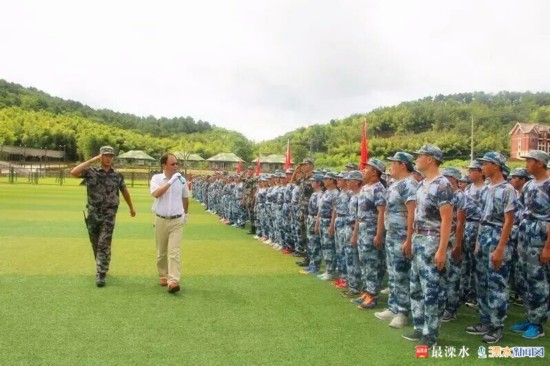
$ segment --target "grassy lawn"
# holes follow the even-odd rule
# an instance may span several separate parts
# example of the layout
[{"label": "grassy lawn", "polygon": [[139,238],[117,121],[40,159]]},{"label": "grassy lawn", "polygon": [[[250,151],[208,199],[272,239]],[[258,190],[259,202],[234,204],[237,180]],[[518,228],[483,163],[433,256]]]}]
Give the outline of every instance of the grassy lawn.
[{"label": "grassy lawn", "polygon": [[[12,185],[3,177],[0,182],[0,365],[157,365],[397,365],[478,363],[483,364],[548,364],[548,358],[512,360],[477,359],[480,337],[467,335],[463,330],[467,324],[477,322],[477,312],[466,308],[459,310],[459,321],[442,325],[440,341],[441,346],[469,347],[469,358],[416,359],[414,344],[401,338],[402,331],[392,329],[372,315],[373,311],[360,311],[340,296],[334,287],[315,278],[299,274],[293,258],[281,254],[247,236],[244,231],[223,225],[194,201],[191,207],[190,223],[185,227],[182,254],[182,292],[171,296],[157,284],[150,196],[145,183],[130,189],[138,214],[134,219],[129,216],[125,203],[121,203],[114,237],[111,267],[105,288],[96,289],[92,253],[83,222],[82,212],[85,202],[85,190],[76,179],[68,179],[62,187],[46,180],[37,186],[22,182]],[[545,351],[550,353],[550,336],[531,342],[507,331],[501,346],[545,346]],[[512,306],[507,323],[511,324],[521,318],[521,309]],[[384,308],[385,296],[378,307]]]}]

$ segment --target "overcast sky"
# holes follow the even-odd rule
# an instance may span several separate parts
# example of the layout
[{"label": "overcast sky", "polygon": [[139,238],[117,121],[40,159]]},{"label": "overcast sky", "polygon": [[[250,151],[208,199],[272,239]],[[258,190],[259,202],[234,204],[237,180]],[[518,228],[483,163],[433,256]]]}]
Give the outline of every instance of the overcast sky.
[{"label": "overcast sky", "polygon": [[116,1],[0,0],[1,34],[0,78],[40,89],[52,95],[79,101],[95,108],[107,108],[121,112],[160,117],[188,116],[241,132],[255,141],[273,138],[301,126],[320,123],[430,95],[475,91],[548,91],[550,83],[550,0],[522,0],[401,1],[269,0],[196,0]]}]

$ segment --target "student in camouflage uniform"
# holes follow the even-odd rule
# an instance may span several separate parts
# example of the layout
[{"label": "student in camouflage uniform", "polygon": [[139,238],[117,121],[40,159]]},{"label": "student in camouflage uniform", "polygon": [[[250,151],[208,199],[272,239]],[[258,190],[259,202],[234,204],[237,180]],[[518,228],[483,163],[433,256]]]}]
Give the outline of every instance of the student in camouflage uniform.
[{"label": "student in camouflage uniform", "polygon": [[[312,175],[314,164],[313,159],[309,158],[305,158],[295,171],[292,179],[299,187],[299,205],[298,220],[300,225],[300,229],[299,231],[301,235],[300,239],[295,245],[295,251],[294,256],[305,256],[305,243],[307,243],[306,228],[306,220],[308,216],[308,210],[309,200],[313,192],[313,189],[309,181]],[[309,261],[307,257],[303,260],[297,263],[298,265],[303,266],[309,265]],[[295,178],[299,176],[299,180]]]},{"label": "student in camouflage uniform", "polygon": [[295,243],[293,233],[293,226],[294,214],[291,209],[292,195],[295,185],[291,180],[294,170],[290,168],[285,171],[283,198],[283,226],[282,230],[283,236],[283,247],[282,254],[290,254],[294,252]]},{"label": "student in camouflage uniform", "polygon": [[476,264],[477,293],[480,316],[480,323],[465,328],[467,333],[477,335],[483,335],[483,341],[490,344],[498,343],[503,338],[503,328],[508,306],[508,280],[512,251],[510,240],[516,206],[516,194],[514,188],[504,179],[503,174],[506,160],[504,156],[497,152],[488,152],[478,161],[482,162],[482,169],[484,174],[490,181],[481,199],[481,214],[477,245],[475,250]]},{"label": "student in camouflage uniform", "polygon": [[[518,244],[519,227],[523,214],[523,207],[522,202],[518,199],[514,219],[514,223],[512,229],[511,241],[513,248],[512,260],[509,279],[511,292],[511,297],[516,305],[523,306],[523,293],[527,286],[524,274],[520,267],[519,261]],[[517,168],[510,174],[510,183],[514,188],[516,192],[516,196],[520,197],[524,184],[531,179],[530,178],[529,174],[525,168]]]},{"label": "student in camouflage uniform", "polygon": [[447,249],[450,237],[453,213],[452,204],[452,189],[448,180],[439,173],[439,166],[442,162],[443,154],[437,146],[427,144],[417,151],[416,167],[426,178],[420,182],[417,189],[414,223],[414,234],[412,240],[412,258],[410,280],[411,311],[413,319],[414,332],[403,334],[404,338],[431,347],[437,344],[438,335],[445,304]]},{"label": "student in camouflage uniform", "polygon": [[442,175],[448,179],[451,184],[453,191],[453,197],[452,201],[453,211],[453,217],[450,242],[449,240],[448,250],[451,254],[448,262],[447,273],[447,299],[444,313],[441,321],[446,322],[457,320],[457,312],[461,302],[462,298],[460,291],[461,285],[461,259],[463,235],[465,223],[464,216],[458,216],[458,212],[464,210],[464,192],[458,188],[458,183],[461,178],[461,173],[459,169],[454,167],[449,167],[442,170]]},{"label": "student in camouflage uniform", "polygon": [[465,222],[464,231],[463,233],[459,231],[456,236],[458,240],[462,234],[462,251],[459,256],[458,250],[453,250],[453,259],[461,261],[461,294],[466,306],[473,307],[477,307],[476,282],[476,276],[475,271],[476,265],[474,253],[478,234],[479,224],[481,213],[481,197],[486,187],[482,170],[482,164],[477,161],[472,161],[468,167],[468,176],[471,182],[466,188],[464,192],[464,208],[458,210],[458,217]]},{"label": "student in camouflage uniform", "polygon": [[291,230],[291,239],[293,243],[293,251],[295,251],[298,246],[300,249],[301,253],[296,254],[296,251],[294,254],[298,255],[302,255],[303,251],[303,244],[300,244],[302,237],[302,227],[301,223],[302,217],[300,203],[300,187],[297,183],[301,178],[301,173],[298,173],[298,175],[294,175],[294,171],[289,185],[292,185],[291,198],[290,204],[291,220],[290,228]]},{"label": "student in camouflage uniform", "polygon": [[248,166],[244,183],[244,192],[243,202],[246,212],[246,217],[250,222],[250,229],[248,234],[255,235],[256,233],[256,219],[255,200],[258,181],[254,176],[254,166]]},{"label": "student in camouflage uniform", "polygon": [[526,170],[535,177],[524,186],[520,199],[524,209],[519,231],[519,242],[521,246],[519,250],[521,268],[525,276],[527,286],[524,298],[527,320],[513,326],[511,331],[523,333],[523,338],[534,339],[544,336],[543,324],[547,321],[547,311],[549,302],[550,282],[550,179],[547,175],[546,168],[550,160],[550,154],[540,150],[532,150],[526,157]]},{"label": "student in camouflage uniform", "polygon": [[339,277],[334,283],[335,286],[339,288],[343,288],[347,286],[347,271],[345,259],[345,254],[347,221],[349,200],[351,196],[351,191],[348,189],[346,180],[347,172],[342,172],[337,175],[337,186],[339,190],[332,216],[331,227],[334,227],[334,232],[337,268]]},{"label": "student in camouflage uniform", "polygon": [[309,199],[307,211],[307,225],[306,229],[307,239],[307,255],[304,261],[308,261],[307,267],[299,272],[303,274],[317,274],[320,269],[322,259],[321,252],[321,243],[319,234],[315,230],[320,202],[324,193],[323,175],[316,173],[309,179],[313,192]]},{"label": "student in camouflage uniform", "polygon": [[414,157],[406,152],[398,152],[390,159],[391,163],[391,175],[395,181],[388,188],[386,194],[387,205],[385,215],[386,240],[385,238],[389,284],[388,308],[381,312],[374,313],[376,317],[382,320],[390,321],[389,326],[395,328],[401,328],[406,324],[410,309],[410,279],[409,275],[412,255],[412,242],[414,214],[416,203],[416,193],[418,184],[411,174],[414,169]]},{"label": "student in camouflage uniform", "polygon": [[336,200],[339,192],[336,186],[337,182],[336,174],[332,172],[327,172],[323,179],[324,185],[326,189],[319,203],[319,211],[317,216],[317,220],[314,232],[320,236],[322,256],[325,262],[325,272],[319,275],[318,278],[325,281],[334,279],[336,275],[336,256],[335,247],[334,228],[332,225],[332,215],[336,204]]},{"label": "student in camouflage uniform", "polygon": [[256,220],[255,226],[256,230],[256,234],[255,239],[266,240],[267,238],[265,235],[266,230],[265,225],[266,225],[265,218],[266,213],[265,211],[267,184],[267,180],[265,177],[261,177],[258,181],[258,186],[256,190],[255,205],[255,212],[254,216]]},{"label": "student in camouflage uniform", "polygon": [[358,250],[362,275],[362,296],[352,301],[358,304],[358,309],[370,309],[376,306],[382,279],[381,272],[381,267],[385,267],[385,259],[384,242],[385,238],[384,225],[384,217],[386,202],[385,194],[386,190],[381,182],[380,178],[385,171],[385,164],[377,158],[371,158],[366,164],[363,174],[365,184],[362,188],[358,198],[358,207],[357,218],[352,236],[351,243],[358,246]]},{"label": "student in camouflage uniform", "polygon": [[[113,147],[107,146],[102,146],[98,155],[72,169],[70,173],[73,177],[85,179],[87,190],[87,206],[88,214],[86,223],[96,263],[96,286],[101,287],[105,286],[105,280],[109,267],[111,256],[111,244],[119,202],[119,191],[121,192],[129,208],[131,217],[134,217],[136,213],[133,206],[130,195],[125,184],[123,175],[112,168],[112,162],[115,155]],[[91,167],[90,165],[97,161],[101,162],[99,167]]]},{"label": "student in camouflage uniform", "polygon": [[363,174],[359,171],[350,171],[346,177],[347,185],[349,189],[350,195],[348,202],[347,214],[345,217],[345,224],[343,236],[345,261],[347,274],[346,282],[348,286],[342,292],[342,296],[350,298],[357,298],[362,289],[361,276],[361,269],[357,245],[352,245],[351,241],[353,232],[357,218],[358,204],[359,195],[363,182]]}]

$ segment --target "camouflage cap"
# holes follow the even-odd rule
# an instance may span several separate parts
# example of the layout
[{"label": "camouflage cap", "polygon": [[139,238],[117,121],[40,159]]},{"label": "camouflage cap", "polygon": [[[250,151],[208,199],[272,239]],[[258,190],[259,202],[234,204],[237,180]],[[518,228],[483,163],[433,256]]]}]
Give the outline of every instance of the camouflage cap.
[{"label": "camouflage cap", "polygon": [[356,170],[358,169],[358,165],[354,163],[348,163],[346,166],[346,168]]},{"label": "camouflage cap", "polygon": [[441,162],[443,158],[443,154],[440,148],[434,145],[428,144],[424,144],[418,151],[414,152],[413,153],[413,154],[420,155],[428,155],[433,157],[437,160]]},{"label": "camouflage cap", "polygon": [[476,159],[477,161],[482,162],[487,162],[499,165],[502,168],[504,168],[506,161],[506,160],[505,156],[498,152],[490,151],[492,152],[488,152],[481,158]]},{"label": "camouflage cap", "polygon": [[347,177],[344,179],[348,180],[352,180],[363,181],[363,176],[361,172],[357,170],[353,171],[348,172]]},{"label": "camouflage cap", "polygon": [[292,168],[290,168],[286,170],[285,173],[286,174],[292,174],[294,173],[294,169]]},{"label": "camouflage cap", "polygon": [[327,172],[326,172],[323,178],[324,179],[338,179],[338,177],[336,173],[329,171]]},{"label": "camouflage cap", "polygon": [[525,168],[516,168],[511,172],[510,176],[513,177],[522,177],[528,179],[531,177]]},{"label": "camouflage cap", "polygon": [[459,180],[459,182],[467,183],[471,183],[471,181],[468,176],[464,175],[463,174]]},{"label": "camouflage cap", "polygon": [[382,173],[384,173],[386,169],[384,162],[376,158],[371,158],[365,163],[368,165],[374,168]]},{"label": "camouflage cap", "polygon": [[510,175],[511,169],[509,166],[505,165],[503,165],[502,168],[502,172],[504,177],[506,178]]},{"label": "camouflage cap", "polygon": [[310,164],[312,165],[314,164],[314,160],[311,158],[305,158],[300,165]]},{"label": "camouflage cap", "polygon": [[342,171],[340,172],[336,175],[338,179],[345,179],[345,178],[348,174],[348,172],[346,171]]},{"label": "camouflage cap", "polygon": [[321,174],[318,173],[313,175],[309,178],[309,182],[310,181],[322,182],[324,178],[325,177]]},{"label": "camouflage cap", "polygon": [[530,150],[527,155],[523,156],[520,157],[523,158],[527,158],[534,159],[538,161],[542,162],[546,165],[548,165],[550,161],[550,154],[544,151],[540,150]]},{"label": "camouflage cap", "polygon": [[394,156],[389,158],[387,158],[387,160],[392,161],[396,161],[411,165],[411,167],[414,163],[414,158],[411,154],[404,152],[396,152]]},{"label": "camouflage cap", "polygon": [[442,174],[442,175],[448,177],[452,177],[458,180],[460,180],[462,176],[462,175],[459,169],[455,167],[450,167],[443,169]]},{"label": "camouflage cap", "polygon": [[100,149],[100,154],[103,155],[116,155],[114,150],[113,147],[109,146],[102,146]]},{"label": "camouflage cap", "polygon": [[482,168],[482,163],[476,160],[472,160],[474,161],[471,161],[467,168],[470,169],[476,169],[481,170]]}]

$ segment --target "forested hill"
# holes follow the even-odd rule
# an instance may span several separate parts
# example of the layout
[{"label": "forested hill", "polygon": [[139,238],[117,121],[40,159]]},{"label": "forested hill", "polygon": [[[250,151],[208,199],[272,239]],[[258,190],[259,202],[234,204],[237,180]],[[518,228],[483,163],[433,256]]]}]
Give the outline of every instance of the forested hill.
[{"label": "forested hill", "polygon": [[339,167],[350,161],[357,162],[359,152],[363,121],[367,119],[370,156],[385,158],[401,150],[408,151],[415,150],[425,143],[434,143],[442,148],[447,159],[468,159],[470,152],[470,141],[472,118],[474,126],[474,149],[476,156],[490,150],[496,150],[508,154],[510,149],[508,133],[516,122],[525,122],[550,124],[550,92],[502,92],[490,94],[482,92],[465,93],[443,96],[427,97],[416,101],[404,102],[395,106],[379,108],[365,114],[355,114],[345,118],[298,129],[275,139],[260,143],[260,151],[284,151],[289,140],[295,161],[307,155],[315,156],[320,166]]},{"label": "forested hill", "polygon": [[162,118],[156,118],[152,116],[140,117],[135,115],[115,112],[107,109],[94,109],[77,101],[67,100],[52,96],[35,88],[26,88],[20,85],[0,79],[0,109],[11,107],[19,107],[24,110],[31,111],[43,111],[58,115],[72,115],[85,118],[90,121],[104,124],[140,133],[148,134],[158,137],[167,137],[175,134],[204,132],[212,130],[213,126],[209,123],[204,121],[196,121],[190,117]]}]

